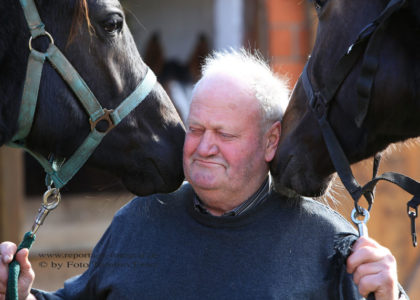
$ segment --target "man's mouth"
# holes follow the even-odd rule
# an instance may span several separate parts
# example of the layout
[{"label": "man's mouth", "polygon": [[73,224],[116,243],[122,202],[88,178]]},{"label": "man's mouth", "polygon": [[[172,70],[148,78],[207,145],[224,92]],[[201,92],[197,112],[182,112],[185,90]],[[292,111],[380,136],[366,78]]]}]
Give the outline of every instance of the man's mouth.
[{"label": "man's mouth", "polygon": [[208,160],[198,159],[194,159],[193,162],[198,164],[199,165],[210,167],[215,166],[222,166],[224,165],[218,162]]}]

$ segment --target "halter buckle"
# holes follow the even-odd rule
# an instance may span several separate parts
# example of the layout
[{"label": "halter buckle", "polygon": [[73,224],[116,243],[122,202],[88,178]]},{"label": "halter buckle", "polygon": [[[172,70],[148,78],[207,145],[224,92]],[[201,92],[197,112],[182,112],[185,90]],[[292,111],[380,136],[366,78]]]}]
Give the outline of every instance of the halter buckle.
[{"label": "halter buckle", "polygon": [[[103,109],[104,113],[101,117],[94,121],[92,121],[91,117],[89,120],[91,127],[91,131],[93,131],[95,129],[102,133],[106,134],[107,133],[116,126],[111,118],[111,113],[113,113],[113,110]],[[99,122],[101,122],[102,121],[106,121],[108,126],[105,130],[101,128],[96,128]]]}]

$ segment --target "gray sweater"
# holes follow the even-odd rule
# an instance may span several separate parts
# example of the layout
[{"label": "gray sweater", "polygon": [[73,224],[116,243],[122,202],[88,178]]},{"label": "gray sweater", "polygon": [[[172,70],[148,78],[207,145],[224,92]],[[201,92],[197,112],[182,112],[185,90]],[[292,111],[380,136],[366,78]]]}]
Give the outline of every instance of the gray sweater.
[{"label": "gray sweater", "polygon": [[64,288],[52,293],[33,290],[38,299],[306,299],[337,299],[339,293],[345,299],[362,299],[348,274],[336,274],[331,267],[330,257],[333,253],[334,234],[341,232],[355,232],[353,227],[337,213],[320,203],[306,199],[286,199],[272,191],[267,201],[249,212],[237,217],[216,217],[199,213],[193,209],[193,192],[190,185],[184,184],[179,190],[171,194],[160,194],[134,199],[116,214],[113,221],[93,251],[89,268],[84,274],[66,281]]}]

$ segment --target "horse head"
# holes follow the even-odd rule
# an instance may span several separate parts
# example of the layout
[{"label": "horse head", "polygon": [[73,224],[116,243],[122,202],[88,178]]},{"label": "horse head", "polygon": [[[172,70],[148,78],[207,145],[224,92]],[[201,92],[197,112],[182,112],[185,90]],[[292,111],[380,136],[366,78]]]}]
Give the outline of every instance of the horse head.
[{"label": "horse head", "polygon": [[[357,90],[365,57],[363,53],[356,61],[336,91],[329,105],[327,118],[350,163],[357,162],[383,150],[389,144],[420,135],[420,123],[416,114],[420,108],[420,46],[418,37],[420,25],[420,5],[414,1],[406,1],[405,5],[391,16],[383,28],[384,33],[381,38],[379,50],[376,57],[377,67],[371,87],[366,117],[359,124],[355,121],[359,114],[358,100],[360,96]],[[303,195],[312,196],[322,195],[326,190],[335,171],[324,141],[319,124],[313,110],[309,106],[302,75],[292,93],[289,105],[284,115],[282,136],[276,156],[271,166],[277,190],[291,190]],[[359,0],[348,1],[344,0],[331,1],[325,0],[314,0],[314,4],[319,20],[315,44],[306,67],[307,77],[312,84],[315,95],[330,82],[339,61],[349,50],[349,46],[357,40],[359,33],[369,31],[366,26],[381,14],[390,1],[378,0],[367,1]]]},{"label": "horse head", "polygon": [[[52,36],[55,44],[63,53],[87,84],[102,106],[111,109],[115,108],[133,91],[146,75],[148,68],[141,58],[126,23],[123,9],[118,0],[97,1],[81,0],[65,0],[61,1],[37,0],[36,4],[45,28]],[[138,195],[174,191],[183,181],[182,161],[182,150],[185,131],[181,121],[168,96],[157,82],[147,97],[105,137],[88,161],[89,164],[111,172],[119,177],[128,190]],[[69,157],[78,148],[90,131],[89,118],[84,109],[72,91],[50,64],[45,63],[43,68],[36,111],[32,128],[26,142],[29,149],[46,155],[53,154],[58,157]],[[0,89],[2,97],[0,103],[0,145],[9,142],[17,129],[17,121],[29,51],[28,47],[29,31],[19,1],[13,0],[1,1],[0,10],[8,13],[0,21],[0,34],[2,38],[0,45]],[[50,42],[48,38],[40,37],[32,42],[34,48],[44,52]]]}]

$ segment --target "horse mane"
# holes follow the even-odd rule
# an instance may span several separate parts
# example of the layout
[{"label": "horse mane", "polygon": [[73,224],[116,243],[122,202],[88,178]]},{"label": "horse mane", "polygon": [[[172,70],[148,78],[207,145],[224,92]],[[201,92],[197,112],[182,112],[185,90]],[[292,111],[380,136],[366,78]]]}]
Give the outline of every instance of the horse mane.
[{"label": "horse mane", "polygon": [[67,46],[71,44],[74,40],[77,35],[78,32],[84,23],[85,22],[86,22],[88,30],[91,35],[94,33],[94,29],[91,23],[89,16],[89,12],[88,7],[87,0],[77,0],[75,6],[72,23],[67,43]]}]

